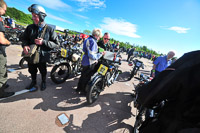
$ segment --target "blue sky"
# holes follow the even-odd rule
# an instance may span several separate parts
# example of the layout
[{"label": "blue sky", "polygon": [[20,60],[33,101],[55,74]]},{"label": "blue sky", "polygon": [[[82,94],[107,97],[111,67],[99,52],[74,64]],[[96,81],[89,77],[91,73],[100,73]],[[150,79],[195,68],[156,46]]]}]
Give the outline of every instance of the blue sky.
[{"label": "blue sky", "polygon": [[45,20],[47,23],[54,24],[61,27],[82,32],[87,29],[92,31],[94,28],[98,28],[102,29],[102,32],[108,32],[111,34],[111,38],[121,41],[142,46],[144,45],[158,52],[166,54],[170,50],[176,50],[176,56],[179,57],[188,52],[195,50],[199,50],[200,42],[200,37],[198,37],[200,34],[200,0],[51,0],[5,0],[9,7],[14,7],[26,13],[29,13],[27,9],[31,4],[39,4],[43,6],[47,12],[47,16]]}]

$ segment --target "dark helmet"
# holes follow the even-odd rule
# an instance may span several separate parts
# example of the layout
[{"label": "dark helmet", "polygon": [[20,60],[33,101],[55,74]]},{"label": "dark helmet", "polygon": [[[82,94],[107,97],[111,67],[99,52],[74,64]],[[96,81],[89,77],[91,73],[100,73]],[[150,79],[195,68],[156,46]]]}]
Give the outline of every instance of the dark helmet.
[{"label": "dark helmet", "polygon": [[28,9],[28,11],[34,13],[38,15],[41,22],[43,22],[46,16],[47,16],[44,8],[41,6],[37,4],[32,4]]}]

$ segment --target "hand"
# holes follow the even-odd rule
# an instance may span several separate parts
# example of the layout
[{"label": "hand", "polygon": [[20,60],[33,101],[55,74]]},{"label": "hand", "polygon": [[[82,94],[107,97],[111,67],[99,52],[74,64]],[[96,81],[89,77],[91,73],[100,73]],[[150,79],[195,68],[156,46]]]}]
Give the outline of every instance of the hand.
[{"label": "hand", "polygon": [[43,39],[41,38],[37,38],[39,39],[35,39],[35,44],[39,45],[43,45],[42,44]]},{"label": "hand", "polygon": [[155,76],[155,72],[153,72],[152,75],[153,79]]},{"label": "hand", "polygon": [[27,52],[31,49],[30,48],[29,46],[25,46],[23,49],[24,53],[27,54],[29,53]]},{"label": "hand", "polygon": [[102,55],[105,55],[106,53],[106,51],[102,52]]}]

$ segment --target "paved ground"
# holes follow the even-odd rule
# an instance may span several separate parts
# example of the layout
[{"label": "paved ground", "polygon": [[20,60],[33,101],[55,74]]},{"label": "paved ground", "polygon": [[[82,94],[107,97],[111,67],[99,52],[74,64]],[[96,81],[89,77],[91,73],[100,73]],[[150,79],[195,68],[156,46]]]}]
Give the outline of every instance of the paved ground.
[{"label": "paved ground", "polygon": [[[48,72],[47,87],[48,87],[45,91],[27,92],[21,94],[10,98],[4,99],[0,99],[0,133],[66,133],[106,133],[111,132],[118,133],[127,132],[127,133],[131,132],[135,117],[135,110],[133,107],[132,97],[130,95],[133,89],[133,83],[136,84],[138,83],[137,79],[132,79],[131,81],[127,81],[127,79],[130,75],[131,68],[125,60],[128,55],[122,54],[123,59],[122,64],[120,67],[123,73],[119,77],[116,83],[107,88],[101,94],[99,98],[95,103],[91,105],[87,105],[85,97],[78,95],[75,91],[79,78],[71,76],[65,83],[57,85],[52,82],[49,76],[49,74],[52,68],[50,65],[48,68]],[[19,45],[13,45],[7,48],[8,62],[8,69],[12,71],[7,74],[9,78],[8,82],[11,86],[5,91],[25,92],[24,87],[30,83],[30,75],[27,69],[20,69],[18,65],[20,59],[21,59],[20,55],[22,50]],[[70,124],[65,127],[58,127],[55,123],[55,117],[61,113],[66,113],[70,118]],[[140,71],[148,75],[152,66],[152,62],[142,58],[141,60],[145,63],[145,69]],[[39,73],[38,76],[38,85],[40,85],[41,78]]]}]

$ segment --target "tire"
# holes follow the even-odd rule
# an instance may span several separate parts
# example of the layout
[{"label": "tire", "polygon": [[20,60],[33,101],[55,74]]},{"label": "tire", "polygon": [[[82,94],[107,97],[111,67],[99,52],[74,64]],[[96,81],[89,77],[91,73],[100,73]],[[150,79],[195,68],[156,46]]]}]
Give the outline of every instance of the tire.
[{"label": "tire", "polygon": [[97,78],[95,82],[89,87],[86,95],[87,103],[90,104],[94,103],[98,98],[100,94],[102,87],[102,78],[100,77],[98,78]]},{"label": "tire", "polygon": [[81,73],[82,69],[81,62],[81,58],[79,58],[77,66],[78,67],[77,70],[78,73]]},{"label": "tire", "polygon": [[134,68],[131,72],[131,74],[129,80],[131,80],[134,76],[136,73],[136,68],[134,66]]},{"label": "tire", "polygon": [[19,66],[22,68],[28,68],[28,62],[23,58],[22,58],[19,63]]},{"label": "tire", "polygon": [[71,69],[69,64],[67,63],[62,63],[58,65],[55,65],[51,71],[50,75],[51,77],[51,79],[54,83],[59,84],[60,84],[66,81],[66,80],[69,76],[71,72]]}]

